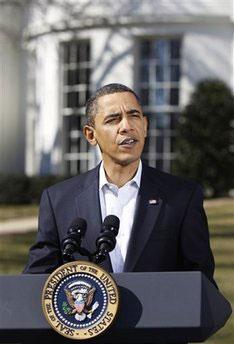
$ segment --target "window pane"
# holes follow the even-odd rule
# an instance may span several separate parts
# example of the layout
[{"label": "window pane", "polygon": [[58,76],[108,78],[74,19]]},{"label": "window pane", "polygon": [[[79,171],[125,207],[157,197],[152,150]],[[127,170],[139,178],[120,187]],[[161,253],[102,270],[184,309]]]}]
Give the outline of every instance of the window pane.
[{"label": "window pane", "polygon": [[70,48],[69,44],[64,44],[63,47],[63,59],[64,63],[67,63],[65,64],[69,63],[70,59]]},{"label": "window pane", "polygon": [[180,78],[180,66],[178,65],[171,65],[170,70],[170,80],[174,82],[178,82]]},{"label": "window pane", "polygon": [[164,69],[162,65],[157,65],[156,68],[156,81],[162,82],[160,81],[165,81],[165,76]]},{"label": "window pane", "polygon": [[143,153],[144,155],[144,159],[146,159],[146,154],[148,153],[149,149],[149,138],[147,135],[145,142]]},{"label": "window pane", "polygon": [[173,135],[171,138],[171,151],[174,152],[175,152],[175,149],[176,139]]},{"label": "window pane", "polygon": [[85,81],[86,79],[85,83],[89,85],[90,84],[90,80],[91,70],[90,68],[86,68],[85,70],[86,74],[86,78]]},{"label": "window pane", "polygon": [[163,143],[164,139],[163,136],[157,136],[156,139],[156,152],[159,153],[163,153]]},{"label": "window pane", "polygon": [[73,71],[75,79],[75,84],[78,85],[81,83],[80,76],[80,69],[78,68]]},{"label": "window pane", "polygon": [[68,92],[67,95],[67,107],[72,108],[73,108],[78,106],[78,100],[77,93],[75,92]]},{"label": "window pane", "polygon": [[181,114],[177,113],[171,113],[171,129],[175,129],[177,125],[179,116]]},{"label": "window pane", "polygon": [[158,88],[157,90],[156,88],[155,95],[155,104],[158,105],[164,105],[168,103],[168,90],[164,88]]},{"label": "window pane", "polygon": [[85,42],[82,42],[84,43],[78,45],[77,47],[76,60],[77,63],[86,62],[89,58],[89,44]]},{"label": "window pane", "polygon": [[142,41],[141,44],[140,49],[141,57],[142,59],[147,58],[151,57],[150,56],[150,41],[144,40],[146,41]]},{"label": "window pane", "polygon": [[141,89],[140,92],[140,98],[142,105],[148,105],[149,103],[149,90],[147,89]]},{"label": "window pane", "polygon": [[156,168],[160,170],[163,170],[163,160],[161,159],[157,159],[156,162]]},{"label": "window pane", "polygon": [[160,64],[164,64],[167,63],[169,56],[169,41],[164,39],[161,39],[153,41],[153,46],[154,58],[155,56],[158,60],[159,65]]},{"label": "window pane", "polygon": [[77,44],[74,42],[72,42],[70,46],[70,56],[69,63],[75,63],[76,61],[77,48]]},{"label": "window pane", "polygon": [[149,116],[149,129],[156,129],[156,125],[157,121],[155,113],[154,115]]},{"label": "window pane", "polygon": [[86,93],[85,91],[81,91],[78,93],[79,97],[79,107],[81,107],[85,106],[86,102]]},{"label": "window pane", "polygon": [[175,40],[171,40],[170,43],[170,55],[171,59],[179,59],[180,57],[180,40],[176,39]]},{"label": "window pane", "polygon": [[84,68],[80,69],[79,75],[80,74],[79,76],[80,80],[80,84],[85,84],[87,82],[86,75],[86,70],[87,69]]},{"label": "window pane", "polygon": [[74,70],[68,70],[67,75],[68,76],[67,81],[67,85],[75,85],[76,83],[76,71]]},{"label": "window pane", "polygon": [[85,94],[86,92],[86,102],[88,100],[91,95],[90,92],[89,88],[88,90],[87,88]]},{"label": "window pane", "polygon": [[179,101],[179,92],[178,88],[171,88],[170,93],[170,104],[173,105],[178,105]]},{"label": "window pane", "polygon": [[141,66],[140,71],[140,80],[143,82],[149,82],[149,66],[145,64]]},{"label": "window pane", "polygon": [[170,117],[168,113],[158,113],[156,114],[157,122],[157,129],[168,128],[170,127]]},{"label": "window pane", "polygon": [[63,85],[68,85],[68,72],[65,70],[63,73]]}]

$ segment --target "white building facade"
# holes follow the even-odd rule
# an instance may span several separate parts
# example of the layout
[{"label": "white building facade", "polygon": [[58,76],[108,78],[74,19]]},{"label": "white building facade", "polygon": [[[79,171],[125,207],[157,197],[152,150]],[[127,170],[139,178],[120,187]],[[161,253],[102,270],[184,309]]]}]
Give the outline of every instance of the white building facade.
[{"label": "white building facade", "polygon": [[23,31],[27,23],[27,17],[25,9],[20,1],[1,1],[0,4],[0,173],[24,173],[25,169],[25,137],[26,103],[26,81],[27,59],[26,51],[22,47],[22,37]]},{"label": "white building facade", "polygon": [[[233,0],[122,0],[117,2],[112,0],[76,0],[62,1],[56,0],[53,5],[48,5],[46,1],[30,1],[30,11],[26,10],[28,23],[24,31],[24,48],[27,52],[27,86],[26,98],[22,99],[25,111],[25,132],[24,155],[20,153],[25,162],[24,170],[28,175],[41,174],[76,174],[87,170],[95,165],[99,159],[99,152],[89,147],[82,134],[82,127],[85,122],[84,110],[86,100],[94,90],[108,83],[122,83],[132,88],[139,94],[144,110],[149,120],[148,137],[143,157],[151,165],[169,172],[175,156],[174,148],[175,136],[174,129],[181,110],[187,103],[192,92],[198,81],[209,78],[217,78],[222,80],[234,91],[234,37]],[[2,170],[2,157],[0,166]]]}]

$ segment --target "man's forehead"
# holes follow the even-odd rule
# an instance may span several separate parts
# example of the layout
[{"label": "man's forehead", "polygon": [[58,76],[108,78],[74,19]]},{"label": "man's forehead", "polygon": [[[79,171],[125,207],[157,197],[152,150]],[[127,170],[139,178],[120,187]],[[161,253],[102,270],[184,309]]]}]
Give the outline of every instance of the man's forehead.
[{"label": "man's forehead", "polygon": [[123,106],[129,109],[133,107],[138,109],[141,108],[139,103],[133,93],[129,92],[116,92],[118,93],[109,94],[101,96],[98,100],[98,112],[105,110],[112,111],[118,110]]}]

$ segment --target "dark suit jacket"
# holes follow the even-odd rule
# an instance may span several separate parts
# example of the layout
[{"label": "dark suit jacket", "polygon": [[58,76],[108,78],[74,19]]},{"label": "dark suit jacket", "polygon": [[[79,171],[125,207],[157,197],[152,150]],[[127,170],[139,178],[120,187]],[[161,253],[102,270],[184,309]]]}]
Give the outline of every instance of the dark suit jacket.
[{"label": "dark suit jacket", "polygon": [[[172,271],[201,270],[213,283],[214,261],[209,242],[209,237],[206,218],[203,207],[203,194],[200,186],[193,182],[158,171],[143,164],[141,185],[138,196],[135,217],[124,269],[126,271]],[[87,220],[87,231],[82,245],[95,252],[95,241],[100,231],[101,225],[101,215],[98,186],[99,174],[99,166],[94,169],[46,189],[42,194],[39,217],[39,227],[36,244],[30,250],[29,261],[23,273],[50,273],[63,263],[61,252],[61,244],[72,221],[79,216]],[[110,260],[109,258],[101,265],[108,271],[112,271]],[[75,259],[85,259],[78,254],[75,254]],[[155,200],[158,202],[150,202],[150,200]]]}]

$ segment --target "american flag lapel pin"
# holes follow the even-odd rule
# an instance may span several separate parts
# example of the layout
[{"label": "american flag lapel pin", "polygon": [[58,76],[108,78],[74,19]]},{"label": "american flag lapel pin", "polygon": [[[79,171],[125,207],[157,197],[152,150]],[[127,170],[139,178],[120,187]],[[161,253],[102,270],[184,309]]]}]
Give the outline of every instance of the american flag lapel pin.
[{"label": "american flag lapel pin", "polygon": [[157,205],[158,204],[158,200],[156,199],[149,199],[149,204],[152,205]]}]

